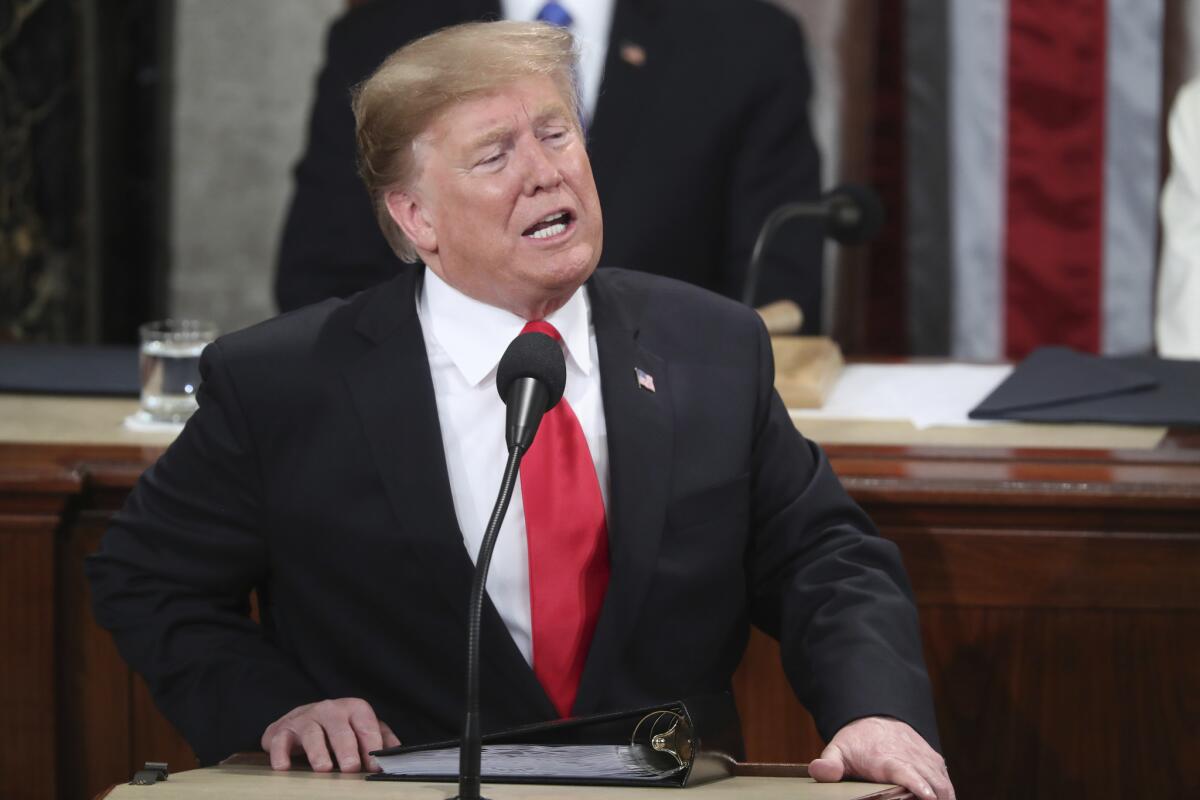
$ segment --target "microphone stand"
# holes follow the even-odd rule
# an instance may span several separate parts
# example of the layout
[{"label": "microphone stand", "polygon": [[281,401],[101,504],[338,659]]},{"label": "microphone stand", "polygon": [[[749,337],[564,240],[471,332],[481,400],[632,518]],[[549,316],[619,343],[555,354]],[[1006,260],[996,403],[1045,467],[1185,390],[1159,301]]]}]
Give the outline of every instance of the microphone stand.
[{"label": "microphone stand", "polygon": [[481,736],[479,718],[479,683],[482,604],[487,575],[498,534],[514,490],[520,463],[526,449],[515,443],[511,448],[496,503],[480,547],[471,588],[468,613],[468,639],[466,708],[460,752],[460,769],[459,792],[452,800],[487,800],[480,795],[481,771]]},{"label": "microphone stand", "polygon": [[543,415],[561,399],[566,381],[564,356],[559,346],[548,334],[538,333],[520,335],[508,346],[497,368],[497,389],[507,408],[505,438],[508,456],[498,496],[480,546],[471,587],[468,611],[468,636],[465,714],[460,748],[459,793],[454,800],[480,800],[481,764],[480,701],[480,657],[483,597],[495,543],[514,490],[522,457],[532,444]]},{"label": "microphone stand", "polygon": [[753,306],[763,257],[767,244],[783,224],[798,217],[809,218],[821,224],[824,236],[828,236],[843,245],[862,244],[874,237],[884,223],[884,207],[875,192],[866,186],[843,185],[830,190],[815,202],[794,202],[781,205],[770,213],[761,227],[753,249],[743,286],[742,303]]},{"label": "microphone stand", "polygon": [[805,217],[814,218],[822,216],[826,213],[825,203],[789,203],[776,208],[767,218],[761,227],[755,243],[745,277],[742,300],[745,305],[753,306],[763,254],[769,241],[784,223],[796,217]]}]

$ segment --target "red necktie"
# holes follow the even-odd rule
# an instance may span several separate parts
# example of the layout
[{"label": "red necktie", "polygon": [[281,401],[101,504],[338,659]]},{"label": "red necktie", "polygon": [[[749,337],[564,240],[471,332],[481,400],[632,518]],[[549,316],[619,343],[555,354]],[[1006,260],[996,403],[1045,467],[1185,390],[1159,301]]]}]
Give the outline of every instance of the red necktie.
[{"label": "red necktie", "polygon": [[[584,433],[565,396],[542,420],[533,443],[521,462],[520,475],[526,525],[529,568],[534,672],[561,716],[570,716],[609,579],[610,568],[605,514],[597,476]],[[522,331],[543,333],[561,342],[561,336],[553,326],[543,321],[529,322]]]}]

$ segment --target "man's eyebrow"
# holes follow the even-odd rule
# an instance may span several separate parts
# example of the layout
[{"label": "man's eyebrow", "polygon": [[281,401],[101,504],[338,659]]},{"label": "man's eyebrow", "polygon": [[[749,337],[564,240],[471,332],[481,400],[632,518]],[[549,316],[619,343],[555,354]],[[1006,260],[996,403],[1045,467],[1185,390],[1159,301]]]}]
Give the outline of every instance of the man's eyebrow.
[{"label": "man's eyebrow", "polygon": [[503,141],[512,137],[512,131],[510,127],[506,126],[500,126],[490,130],[471,140],[468,146],[468,150],[473,151],[487,147]]},{"label": "man's eyebrow", "polygon": [[539,112],[533,117],[533,123],[534,127],[540,126],[556,118],[569,119],[570,115],[567,109],[561,104],[556,102],[547,105],[541,108]]},{"label": "man's eyebrow", "polygon": [[[470,141],[467,147],[468,151],[473,152],[510,139],[513,135],[513,129],[506,125],[501,125],[485,132]],[[569,120],[569,112],[561,103],[552,103],[542,108],[532,119],[532,124],[535,129],[555,119]]]}]

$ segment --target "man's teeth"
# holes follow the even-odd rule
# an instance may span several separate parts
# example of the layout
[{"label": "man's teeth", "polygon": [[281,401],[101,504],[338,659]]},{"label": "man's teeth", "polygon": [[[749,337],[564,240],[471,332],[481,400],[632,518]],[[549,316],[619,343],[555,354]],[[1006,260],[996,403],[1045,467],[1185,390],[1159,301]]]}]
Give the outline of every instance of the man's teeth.
[{"label": "man's teeth", "polygon": [[566,212],[556,212],[546,216],[536,224],[541,225],[549,223],[554,223],[526,235],[530,238],[541,239],[549,238],[564,232],[570,219]]},{"label": "man's teeth", "polygon": [[529,238],[544,239],[557,235],[563,232],[567,227],[565,223],[558,223],[529,234]]}]

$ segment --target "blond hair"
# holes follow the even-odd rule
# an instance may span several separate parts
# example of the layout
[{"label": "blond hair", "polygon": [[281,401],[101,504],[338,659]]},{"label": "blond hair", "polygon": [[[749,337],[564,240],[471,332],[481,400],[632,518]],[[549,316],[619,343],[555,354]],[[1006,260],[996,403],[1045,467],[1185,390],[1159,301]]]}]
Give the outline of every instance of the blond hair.
[{"label": "blond hair", "polygon": [[353,90],[353,109],[356,125],[358,171],[372,199],[377,220],[390,246],[404,262],[419,261],[415,248],[387,211],[386,194],[390,191],[409,187],[417,176],[414,142],[450,105],[497,90],[525,77],[546,76],[554,82],[577,121],[579,104],[574,71],[576,55],[570,32],[546,23],[501,21],[468,23],[445,28],[409,43],[389,56],[371,76]]}]

